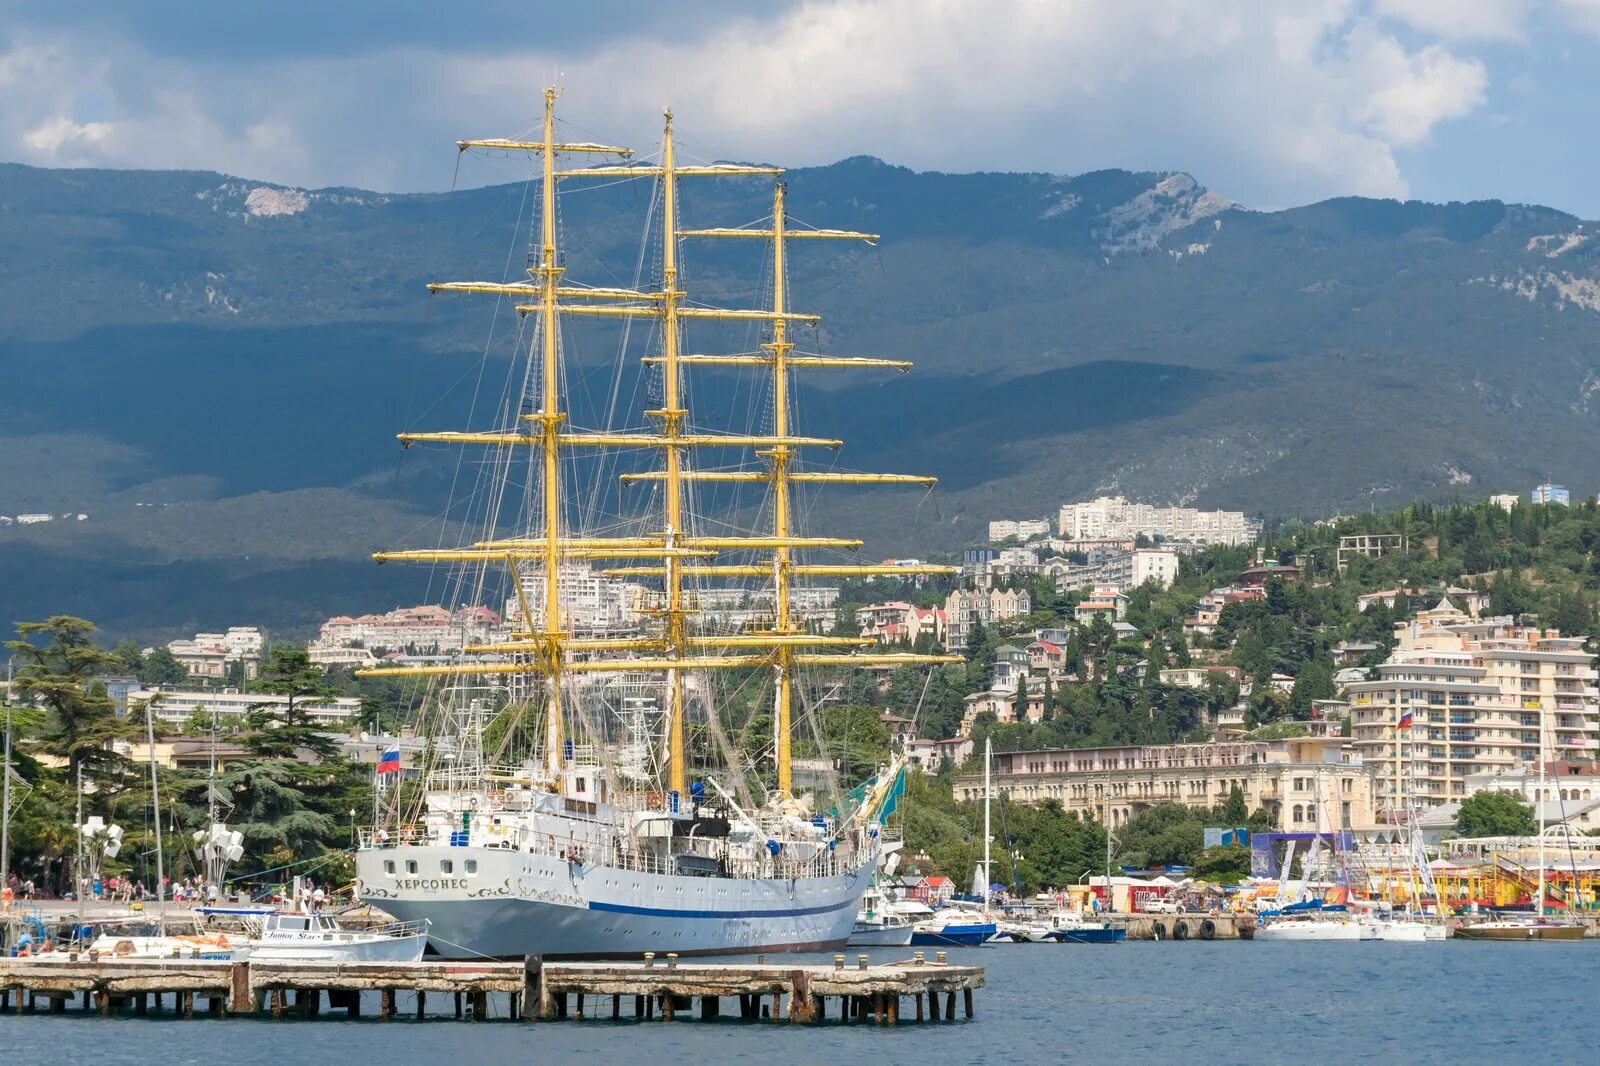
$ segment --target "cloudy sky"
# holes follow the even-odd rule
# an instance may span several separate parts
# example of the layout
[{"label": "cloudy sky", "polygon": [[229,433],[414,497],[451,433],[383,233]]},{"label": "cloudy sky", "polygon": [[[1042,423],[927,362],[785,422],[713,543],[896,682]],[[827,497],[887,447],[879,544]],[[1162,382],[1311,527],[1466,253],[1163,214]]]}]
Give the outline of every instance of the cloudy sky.
[{"label": "cloudy sky", "polygon": [[[568,135],[653,147],[663,104],[674,108],[682,141],[695,155],[806,165],[866,153],[920,169],[1076,172],[1105,167],[1187,170],[1223,194],[1251,206],[1278,207],[1342,194],[1538,202],[1600,219],[1600,0],[698,0],[272,0],[76,0],[70,3],[0,0],[0,159],[52,166],[202,168],[305,186],[350,185],[393,191],[446,189],[455,178],[454,138],[516,134],[535,123],[541,86],[560,80]],[[509,163],[468,160],[459,179],[475,183],[510,177]]]}]

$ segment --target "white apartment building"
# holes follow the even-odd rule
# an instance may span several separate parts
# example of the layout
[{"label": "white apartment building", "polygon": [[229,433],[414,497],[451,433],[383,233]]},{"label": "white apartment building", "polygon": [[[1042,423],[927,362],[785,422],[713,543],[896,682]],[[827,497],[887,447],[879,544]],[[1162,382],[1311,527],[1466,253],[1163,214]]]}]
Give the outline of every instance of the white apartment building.
[{"label": "white apartment building", "polygon": [[1166,547],[1101,554],[1099,561],[1081,565],[1068,565],[1056,575],[1056,588],[1062,592],[1102,587],[1121,592],[1128,592],[1153,579],[1161,588],[1169,587],[1178,577],[1179,553]]},{"label": "white apartment building", "polygon": [[1349,683],[1354,748],[1375,771],[1380,803],[1390,810],[1437,806],[1467,797],[1470,778],[1536,766],[1541,759],[1592,759],[1600,746],[1600,701],[1590,655],[1583,650],[1584,638],[1560,636],[1556,631],[1514,626],[1508,617],[1473,619],[1446,602],[1396,627],[1397,646],[1389,661],[1377,667],[1377,680]]},{"label": "white apartment building", "polygon": [[503,641],[510,633],[498,614],[486,607],[462,607],[453,611],[438,605],[421,605],[397,609],[381,615],[335,616],[322,625],[318,641],[312,643],[308,649],[315,658],[319,649],[358,648],[396,650],[413,649],[419,653],[443,654],[460,651],[464,645]]},{"label": "white apartment building", "polygon": [[1062,536],[1070,540],[1103,539],[1142,535],[1174,540],[1237,545],[1252,543],[1258,532],[1241,511],[1201,510],[1184,507],[1160,507],[1134,502],[1118,496],[1097,498],[1091,501],[1065,504],[1059,510],[1058,529]]},{"label": "white apartment building", "polygon": [[995,542],[1014,537],[1023,541],[1045,536],[1050,532],[1050,523],[1047,518],[1037,520],[996,520],[988,522],[988,541]]},{"label": "white apartment building", "polygon": [[182,639],[169,642],[166,648],[194,679],[218,679],[226,677],[233,663],[243,662],[247,681],[256,677],[265,646],[265,636],[257,627],[235,626],[223,632],[199,632],[191,639]]},{"label": "white apartment building", "polygon": [[[600,633],[633,629],[639,624],[639,609],[646,593],[644,586],[605,574],[585,563],[562,563],[559,568],[559,598],[565,626],[573,632]],[[522,587],[531,617],[531,628],[543,627],[544,621],[544,579],[542,567],[532,565],[522,573]],[[505,602],[505,619],[514,626],[520,625],[522,609],[518,597],[512,595]]]},{"label": "white apartment building", "polygon": [[[241,718],[255,708],[271,708],[281,715],[290,700],[289,696],[241,692],[233,689],[213,690],[170,689],[156,687],[135,689],[128,693],[128,705],[131,709],[153,699],[157,720],[172,724],[183,724],[197,711],[204,715],[216,714],[220,718]],[[312,724],[342,728],[359,717],[361,702],[357,697],[338,697],[331,700],[296,703],[296,713],[305,715],[303,720]]]},{"label": "white apartment building", "polygon": [[[750,588],[704,588],[688,593],[698,608],[693,624],[704,631],[733,632],[751,628],[770,627],[776,620],[775,594],[769,586]],[[793,586],[790,591],[790,614],[792,619],[812,632],[827,633],[834,628],[839,589],[831,586]]]}]

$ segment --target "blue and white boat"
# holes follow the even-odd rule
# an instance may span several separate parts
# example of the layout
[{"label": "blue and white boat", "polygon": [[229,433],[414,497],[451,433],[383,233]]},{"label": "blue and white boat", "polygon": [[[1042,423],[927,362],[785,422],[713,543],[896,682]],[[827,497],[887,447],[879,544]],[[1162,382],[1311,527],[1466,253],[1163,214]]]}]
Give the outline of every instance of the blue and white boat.
[{"label": "blue and white boat", "polygon": [[1068,912],[1054,914],[1044,938],[1054,942],[1096,944],[1120,943],[1125,940],[1126,930],[1108,921],[1093,921]]}]

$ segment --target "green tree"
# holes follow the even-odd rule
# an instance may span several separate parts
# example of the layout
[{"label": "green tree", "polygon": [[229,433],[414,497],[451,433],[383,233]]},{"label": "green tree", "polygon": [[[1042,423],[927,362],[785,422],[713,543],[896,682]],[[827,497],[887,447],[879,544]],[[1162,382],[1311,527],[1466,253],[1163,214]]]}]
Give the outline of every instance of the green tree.
[{"label": "green tree", "polygon": [[1248,819],[1248,810],[1244,794],[1241,788],[1236,784],[1231,787],[1229,795],[1223,809],[1223,816],[1224,826],[1230,828],[1243,827]]},{"label": "green tree", "polygon": [[1565,588],[1558,597],[1555,609],[1550,615],[1548,624],[1559,630],[1564,636],[1580,636],[1588,633],[1592,625],[1593,613],[1591,607],[1579,591]]},{"label": "green tree", "polygon": [[1517,793],[1506,791],[1485,791],[1473,794],[1463,801],[1457,813],[1455,827],[1457,834],[1466,837],[1517,836],[1531,836],[1537,832],[1537,823],[1532,809]]},{"label": "green tree", "polygon": [[1251,853],[1249,848],[1239,845],[1207,847],[1191,866],[1190,875],[1198,880],[1224,884],[1236,884],[1245,880],[1251,873]]},{"label": "green tree", "polygon": [[822,711],[822,729],[827,754],[836,761],[844,787],[851,788],[870,777],[889,758],[890,748],[889,734],[876,707],[844,704]]},{"label": "green tree", "polygon": [[337,743],[304,721],[304,707],[337,697],[340,690],[328,683],[322,667],[311,662],[304,648],[273,648],[270,660],[252,688],[255,692],[288,697],[284,704],[265,703],[254,706],[247,715],[252,731],[246,743],[255,754],[293,759],[304,748],[324,760],[332,759],[337,751]]},{"label": "green tree", "polygon": [[137,672],[141,683],[148,686],[181,686],[187,684],[190,680],[189,672],[166,647],[156,647],[144,658]]},{"label": "green tree", "polygon": [[15,673],[16,692],[45,706],[49,716],[40,750],[66,758],[69,778],[75,779],[80,769],[87,773],[104,772],[120,767],[122,759],[109,749],[110,742],[131,732],[129,725],[116,717],[115,705],[94,675],[120,665],[120,659],[97,646],[91,639],[97,628],[87,620],[61,614],[43,621],[17,623],[18,638],[5,644],[19,666]]}]

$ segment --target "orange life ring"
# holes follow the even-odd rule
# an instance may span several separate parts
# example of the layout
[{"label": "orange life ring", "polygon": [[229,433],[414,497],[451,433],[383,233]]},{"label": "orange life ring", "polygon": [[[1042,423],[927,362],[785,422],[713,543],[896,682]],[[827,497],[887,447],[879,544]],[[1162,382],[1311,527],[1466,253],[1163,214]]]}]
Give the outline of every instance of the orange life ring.
[{"label": "orange life ring", "polygon": [[647,801],[647,807],[651,810],[663,810],[665,803],[665,797],[663,793],[659,792],[653,792],[649,794]]}]

